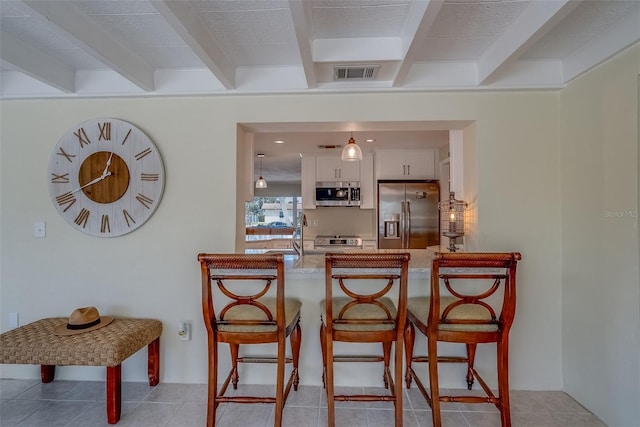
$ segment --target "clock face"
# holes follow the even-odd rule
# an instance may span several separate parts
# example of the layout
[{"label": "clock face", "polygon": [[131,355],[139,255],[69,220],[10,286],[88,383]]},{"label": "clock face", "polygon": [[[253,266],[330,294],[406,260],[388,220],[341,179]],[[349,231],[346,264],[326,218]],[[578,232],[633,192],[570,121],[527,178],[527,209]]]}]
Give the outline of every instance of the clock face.
[{"label": "clock face", "polygon": [[160,154],[151,139],[140,129],[126,121],[110,118],[96,118],[79,123],[61,137],[51,154],[48,167],[49,194],[54,205],[61,216],[72,226],[81,232],[100,237],[114,237],[124,235],[142,226],[151,216],[159,205],[164,187],[164,168]]}]

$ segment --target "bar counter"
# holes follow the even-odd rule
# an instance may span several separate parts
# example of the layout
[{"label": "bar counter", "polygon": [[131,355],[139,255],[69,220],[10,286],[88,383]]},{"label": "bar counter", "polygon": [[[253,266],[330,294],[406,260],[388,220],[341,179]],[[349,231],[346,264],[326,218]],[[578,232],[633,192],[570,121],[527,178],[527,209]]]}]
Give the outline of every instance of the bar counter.
[{"label": "bar counter", "polygon": [[[307,275],[305,277],[316,276],[324,278],[325,258],[323,253],[312,252],[303,256],[285,254],[285,272],[288,278],[290,276]],[[396,249],[381,249],[373,250],[349,249],[341,252],[348,253],[362,252],[373,253],[400,253],[409,252],[411,256],[409,264],[409,278],[421,278],[425,279],[429,277],[431,266],[432,257],[435,251],[430,249],[421,250],[417,249],[404,250]],[[278,251],[269,251],[272,253]]]}]

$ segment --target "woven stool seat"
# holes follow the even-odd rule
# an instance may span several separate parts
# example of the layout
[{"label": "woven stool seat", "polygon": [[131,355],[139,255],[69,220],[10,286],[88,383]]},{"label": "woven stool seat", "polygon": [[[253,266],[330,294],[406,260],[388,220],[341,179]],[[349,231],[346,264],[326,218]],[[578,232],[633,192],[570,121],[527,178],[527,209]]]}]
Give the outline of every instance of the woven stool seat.
[{"label": "woven stool seat", "polygon": [[30,364],[41,365],[42,382],[50,382],[54,380],[55,366],[81,365],[86,366],[105,366],[107,370],[107,421],[112,424],[117,423],[120,418],[121,406],[121,363],[146,345],[148,348],[148,367],[149,385],[156,386],[159,381],[159,342],[163,324],[159,320],[151,319],[120,318],[97,330],[68,336],[55,335],[53,331],[56,326],[67,323],[68,318],[45,318],[9,331],[0,335],[0,364]]},{"label": "woven stool seat", "polygon": [[0,335],[0,363],[11,364],[27,364],[50,365],[115,366],[120,365],[123,361],[160,336],[163,326],[159,320],[151,319],[115,319],[111,324],[98,330],[70,336],[60,336],[54,335],[53,330],[56,326],[67,323],[68,318],[46,318],[9,331]]}]

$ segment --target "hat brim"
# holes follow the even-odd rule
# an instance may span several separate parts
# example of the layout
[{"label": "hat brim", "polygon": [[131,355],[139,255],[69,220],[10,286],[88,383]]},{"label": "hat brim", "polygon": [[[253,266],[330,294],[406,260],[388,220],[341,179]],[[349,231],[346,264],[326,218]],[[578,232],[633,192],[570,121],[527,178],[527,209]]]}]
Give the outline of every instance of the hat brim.
[{"label": "hat brim", "polygon": [[115,319],[111,316],[100,316],[100,322],[97,324],[87,328],[83,329],[68,329],[66,321],[62,324],[55,327],[53,331],[54,334],[60,336],[68,336],[80,334],[96,330],[106,326]]}]

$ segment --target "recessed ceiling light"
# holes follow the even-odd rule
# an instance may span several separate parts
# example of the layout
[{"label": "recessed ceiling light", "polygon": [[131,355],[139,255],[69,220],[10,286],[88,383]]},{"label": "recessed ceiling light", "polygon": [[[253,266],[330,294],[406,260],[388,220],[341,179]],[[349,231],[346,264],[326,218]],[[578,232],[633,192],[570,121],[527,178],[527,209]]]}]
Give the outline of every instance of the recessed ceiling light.
[{"label": "recessed ceiling light", "polygon": [[278,144],[282,144],[285,142],[282,140],[275,140],[274,143]]},{"label": "recessed ceiling light", "polygon": [[366,139],[365,142],[369,142],[370,143],[375,141],[375,139]]}]

